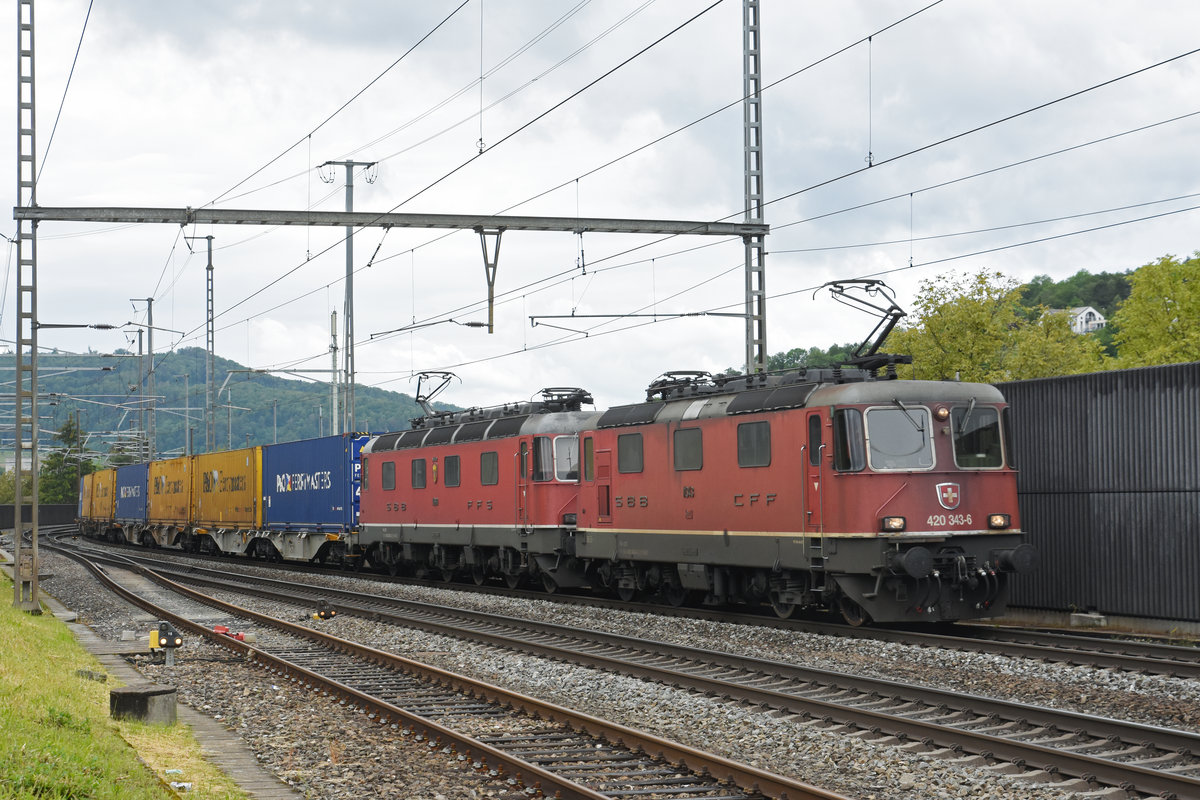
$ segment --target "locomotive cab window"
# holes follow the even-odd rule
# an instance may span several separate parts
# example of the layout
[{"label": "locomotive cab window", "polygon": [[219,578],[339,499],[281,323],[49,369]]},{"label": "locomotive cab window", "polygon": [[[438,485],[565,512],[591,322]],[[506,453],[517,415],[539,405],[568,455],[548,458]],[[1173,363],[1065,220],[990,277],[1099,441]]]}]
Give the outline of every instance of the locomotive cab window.
[{"label": "locomotive cab window", "polygon": [[862,413],[859,409],[848,408],[835,410],[833,418],[834,469],[838,471],[847,472],[855,472],[863,470],[866,465],[866,460]]},{"label": "locomotive cab window", "polygon": [[574,482],[579,480],[579,439],[575,436],[559,436],[554,439],[555,467],[555,476],[558,481]]},{"label": "locomotive cab window", "polygon": [[866,412],[866,421],[869,464],[875,470],[928,470],[934,466],[930,415],[927,408],[916,406],[904,406],[898,400],[896,406],[872,408]]},{"label": "locomotive cab window", "polygon": [[698,470],[702,469],[703,463],[702,432],[700,428],[687,428],[674,430],[673,439],[673,450],[674,470],[679,471]]},{"label": "locomotive cab window", "polygon": [[444,485],[447,487],[456,487],[460,485],[461,481],[461,471],[460,456],[454,455],[445,457],[443,469],[444,469]]},{"label": "locomotive cab window", "polygon": [[390,491],[396,489],[395,472],[395,462],[391,461],[386,461],[382,463],[381,477],[382,489],[386,491]]},{"label": "locomotive cab window", "polygon": [[360,480],[360,491],[368,491],[368,466],[369,461],[363,458],[360,462],[361,475]]},{"label": "locomotive cab window", "polygon": [[1012,439],[1012,426],[1010,408],[1004,407],[1001,415],[1003,442],[1007,460],[1008,468],[1016,469],[1016,455]]},{"label": "locomotive cab window", "polygon": [[638,433],[624,434],[618,436],[618,472],[623,473],[639,473],[643,471],[643,451],[642,434]]},{"label": "locomotive cab window", "polygon": [[968,406],[952,408],[951,418],[955,460],[957,467],[964,469],[975,469],[998,468],[1003,466],[1002,442],[998,410],[991,407],[974,407]]},{"label": "locomotive cab window", "polygon": [[412,461],[411,472],[412,480],[411,484],[413,489],[420,488],[426,488],[426,459],[415,459]]},{"label": "locomotive cab window", "polygon": [[496,485],[499,483],[499,462],[498,453],[494,451],[481,453],[480,462],[480,476],[481,486]]},{"label": "locomotive cab window", "polygon": [[539,482],[550,481],[554,475],[553,466],[552,445],[550,437],[538,436],[533,439],[533,470],[532,479]]},{"label": "locomotive cab window", "polygon": [[737,431],[738,467],[757,467],[770,466],[771,460],[770,423],[766,421],[738,424]]}]

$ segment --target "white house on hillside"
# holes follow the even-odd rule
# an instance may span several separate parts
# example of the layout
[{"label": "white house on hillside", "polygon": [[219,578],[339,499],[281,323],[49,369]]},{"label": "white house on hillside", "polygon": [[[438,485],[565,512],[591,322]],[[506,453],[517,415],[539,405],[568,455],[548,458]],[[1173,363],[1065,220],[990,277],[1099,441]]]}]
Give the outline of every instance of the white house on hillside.
[{"label": "white house on hillside", "polygon": [[1090,333],[1106,326],[1106,319],[1100,312],[1089,306],[1066,309],[1049,309],[1047,313],[1063,313],[1068,315],[1070,328],[1076,334]]}]

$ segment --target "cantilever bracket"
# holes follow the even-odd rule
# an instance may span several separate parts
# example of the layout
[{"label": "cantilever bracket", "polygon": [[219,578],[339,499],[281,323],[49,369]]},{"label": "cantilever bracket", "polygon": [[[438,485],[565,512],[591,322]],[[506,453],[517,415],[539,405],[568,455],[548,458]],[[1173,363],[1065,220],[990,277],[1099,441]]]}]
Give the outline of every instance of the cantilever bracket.
[{"label": "cantilever bracket", "polygon": [[[503,227],[487,229],[482,226],[478,226],[474,228],[480,237],[486,278],[488,287],[488,334],[494,333],[494,292],[495,280],[498,263],[501,236],[505,229]],[[489,256],[489,238],[492,242],[491,254]]]}]

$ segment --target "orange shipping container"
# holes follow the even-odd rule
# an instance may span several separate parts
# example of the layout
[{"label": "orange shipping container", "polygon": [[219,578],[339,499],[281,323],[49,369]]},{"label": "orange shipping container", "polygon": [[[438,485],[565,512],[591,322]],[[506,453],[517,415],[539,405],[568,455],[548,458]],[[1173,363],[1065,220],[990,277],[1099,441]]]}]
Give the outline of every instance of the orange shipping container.
[{"label": "orange shipping container", "polygon": [[86,516],[91,519],[98,520],[113,520],[114,511],[116,474],[116,469],[104,469],[92,474],[92,484],[90,509],[86,509]]},{"label": "orange shipping container", "polygon": [[255,529],[261,528],[261,446],[193,456],[192,493],[193,511],[192,522],[200,527]]},{"label": "orange shipping container", "polygon": [[148,481],[147,518],[150,523],[183,525],[188,522],[191,503],[192,486],[190,477],[192,457],[185,456],[150,463]]}]

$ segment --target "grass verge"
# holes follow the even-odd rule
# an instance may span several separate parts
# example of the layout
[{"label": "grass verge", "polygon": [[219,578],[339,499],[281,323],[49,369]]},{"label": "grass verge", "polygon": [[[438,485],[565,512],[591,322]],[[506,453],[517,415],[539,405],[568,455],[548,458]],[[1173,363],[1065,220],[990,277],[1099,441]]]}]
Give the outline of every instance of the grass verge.
[{"label": "grass verge", "polygon": [[[152,726],[110,720],[108,714],[110,685],[78,676],[75,670],[104,671],[95,658],[77,643],[67,627],[51,615],[34,616],[18,610],[7,600],[13,595],[12,582],[0,574],[0,798],[37,798],[41,800],[69,800],[91,798],[98,800],[161,800],[172,796],[151,769],[167,781],[191,782],[193,787],[186,796],[216,800],[235,800],[246,797],[225,775],[201,758],[199,748],[186,725]],[[182,772],[165,775],[166,769],[178,769]]]}]

